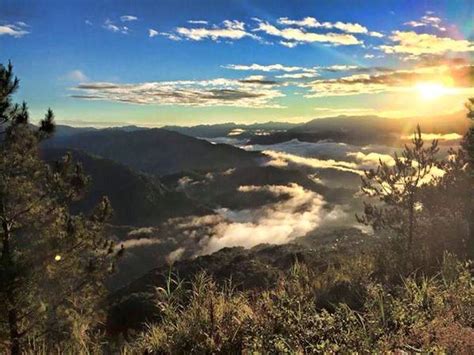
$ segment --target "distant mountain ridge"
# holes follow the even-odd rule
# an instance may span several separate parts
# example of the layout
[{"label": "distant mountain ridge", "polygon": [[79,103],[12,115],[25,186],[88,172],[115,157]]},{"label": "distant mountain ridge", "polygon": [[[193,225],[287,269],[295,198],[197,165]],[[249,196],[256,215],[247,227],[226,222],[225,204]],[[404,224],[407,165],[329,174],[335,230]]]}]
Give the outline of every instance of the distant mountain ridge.
[{"label": "distant mountain ridge", "polygon": [[340,116],[315,119],[299,125],[284,132],[279,132],[263,136],[255,136],[250,139],[249,144],[272,144],[279,143],[295,139],[313,142],[328,139],[336,141],[358,145],[362,145],[378,143],[395,145],[400,142],[402,136],[411,136],[419,124],[423,133],[445,134],[454,133],[461,135],[465,133],[469,127],[469,123],[463,112],[457,112],[449,115],[418,118],[387,118],[376,116]]},{"label": "distant mountain ridge", "polygon": [[238,135],[241,137],[245,137],[250,135],[270,133],[276,131],[284,131],[296,127],[298,124],[286,122],[276,122],[271,121],[263,123],[243,124],[233,123],[233,122],[218,124],[205,124],[193,126],[164,126],[163,129],[174,131],[191,136],[196,137],[211,138]]},{"label": "distant mountain ridge", "polygon": [[215,144],[178,133],[162,129],[144,129],[129,131],[118,129],[104,129],[90,132],[81,133],[70,136],[62,136],[56,137],[46,142],[45,146],[67,148],[84,151],[105,158],[110,159],[140,171],[151,174],[164,175],[187,170],[215,170],[246,166],[253,166],[257,164],[256,159],[260,157],[259,153],[245,151],[232,146],[221,144]]}]

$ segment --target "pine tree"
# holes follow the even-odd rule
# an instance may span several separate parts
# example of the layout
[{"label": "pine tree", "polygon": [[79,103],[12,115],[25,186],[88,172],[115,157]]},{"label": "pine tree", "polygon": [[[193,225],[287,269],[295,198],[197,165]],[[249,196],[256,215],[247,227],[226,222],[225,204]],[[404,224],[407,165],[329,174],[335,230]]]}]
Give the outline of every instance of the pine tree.
[{"label": "pine tree", "polygon": [[54,113],[49,109],[38,128],[29,123],[27,104],[17,105],[12,102],[12,96],[18,88],[19,82],[10,63],[7,67],[0,65],[0,245],[0,350],[20,355],[32,343],[42,343],[45,349],[60,349],[72,353],[78,352],[87,346],[88,337],[92,336],[100,316],[100,302],[104,293],[103,280],[113,266],[116,254],[113,243],[104,236],[104,223],[112,211],[106,197],[90,215],[71,215],[68,208],[71,202],[81,198],[89,182],[80,165],[75,164],[68,154],[54,166],[41,160],[39,153],[39,144],[54,132]]},{"label": "pine tree", "polygon": [[410,146],[406,146],[401,155],[394,154],[393,164],[380,161],[377,169],[367,170],[362,178],[362,191],[369,199],[365,202],[364,215],[356,216],[359,222],[372,226],[375,231],[391,231],[390,243],[384,246],[390,246],[391,250],[381,250],[380,253],[388,253],[398,266],[408,272],[417,267],[430,268],[435,266],[442,258],[446,250],[463,258],[472,257],[473,249],[472,229],[473,217],[473,185],[472,164],[472,145],[469,141],[473,131],[468,132],[459,149],[450,148],[447,158],[442,160],[437,158],[438,148],[437,141],[433,141],[430,146],[425,147],[419,126]]},{"label": "pine tree", "polygon": [[429,147],[425,149],[419,126],[413,138],[411,147],[406,145],[401,155],[395,154],[393,164],[380,161],[377,169],[369,169],[362,178],[361,192],[370,197],[378,199],[381,203],[365,202],[364,214],[357,217],[358,221],[367,225],[371,225],[375,230],[389,229],[401,237],[401,241],[404,245],[403,249],[406,255],[406,259],[410,261],[413,251],[414,240],[418,231],[417,211],[420,205],[420,188],[430,182],[432,177],[432,170],[438,166],[436,155],[438,151],[438,143],[434,140]]}]

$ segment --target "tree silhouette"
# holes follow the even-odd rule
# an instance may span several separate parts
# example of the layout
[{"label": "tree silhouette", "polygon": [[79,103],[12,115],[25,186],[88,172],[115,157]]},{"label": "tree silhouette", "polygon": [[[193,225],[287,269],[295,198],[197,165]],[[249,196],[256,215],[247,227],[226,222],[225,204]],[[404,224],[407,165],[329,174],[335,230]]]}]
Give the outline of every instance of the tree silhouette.
[{"label": "tree silhouette", "polygon": [[393,163],[384,162],[380,160],[377,169],[367,170],[362,178],[361,190],[366,196],[378,199],[380,203],[364,202],[364,215],[356,216],[359,222],[370,225],[376,230],[388,229],[393,231],[401,237],[408,262],[412,255],[414,239],[417,235],[418,227],[417,212],[422,208],[419,194],[420,188],[432,181],[433,171],[438,165],[436,157],[438,150],[438,144],[435,139],[429,147],[425,149],[419,125],[412,140],[412,146],[405,145],[405,149],[400,156],[395,153]]},{"label": "tree silhouette", "polygon": [[43,342],[48,350],[63,343],[62,348],[74,353],[86,342],[99,315],[97,305],[103,293],[102,281],[113,264],[116,252],[113,243],[103,236],[104,223],[112,211],[106,197],[89,216],[70,214],[68,206],[73,201],[81,198],[88,183],[80,165],[75,164],[68,154],[52,167],[39,158],[39,143],[54,133],[54,116],[52,110],[48,110],[38,129],[30,125],[27,104],[13,104],[12,97],[19,85],[18,79],[14,77],[12,65],[6,67],[0,65],[0,240],[1,253],[0,260],[0,349],[15,355],[23,352],[30,341]]}]

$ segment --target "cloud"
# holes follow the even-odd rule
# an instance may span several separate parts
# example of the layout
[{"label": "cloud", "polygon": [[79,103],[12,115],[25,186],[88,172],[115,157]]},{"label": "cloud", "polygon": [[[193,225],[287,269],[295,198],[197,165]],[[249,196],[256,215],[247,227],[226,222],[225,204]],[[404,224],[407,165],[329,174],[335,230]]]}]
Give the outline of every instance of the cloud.
[{"label": "cloud", "polygon": [[438,30],[443,32],[447,30],[446,27],[442,26],[442,19],[436,16],[431,12],[425,12],[427,13],[418,20],[406,22],[403,24],[405,25],[416,28],[421,27],[432,27],[438,29]]},{"label": "cloud", "polygon": [[381,33],[376,31],[370,31],[369,34],[370,36],[378,38],[383,38],[384,36],[385,35]]},{"label": "cloud", "polygon": [[277,108],[282,107],[275,103],[275,99],[284,96],[275,86],[268,82],[263,86],[261,82],[219,78],[218,79],[195,81],[174,81],[152,82],[128,84],[95,82],[77,85],[73,90],[78,91],[80,95],[72,95],[77,98],[110,101],[137,104],[145,104],[199,106],[226,106],[259,108],[268,107]]},{"label": "cloud", "polygon": [[383,154],[375,152],[364,153],[359,151],[360,152],[347,152],[347,156],[355,159],[357,163],[359,169],[365,170],[375,168],[378,166],[380,161],[384,162],[390,166],[393,166],[395,162],[392,156],[387,154]]},{"label": "cloud", "polygon": [[470,89],[474,67],[463,65],[440,65],[416,67],[412,69],[386,71],[382,73],[366,74],[358,74],[331,79],[325,79],[315,80],[309,83],[302,83],[301,86],[309,88],[311,93],[307,96],[310,97],[343,96],[365,94],[373,94],[392,91],[405,92],[417,91],[416,85],[421,82],[433,82],[446,85],[445,93],[450,95],[459,94]]},{"label": "cloud", "polygon": [[64,77],[64,79],[71,81],[78,82],[84,82],[89,81],[89,78],[80,70],[76,70],[78,69],[68,72]]},{"label": "cloud", "polygon": [[[437,140],[443,141],[458,140],[462,139],[463,137],[462,135],[455,133],[442,134],[430,133],[422,133],[421,135],[422,139],[426,141]],[[404,135],[400,137],[402,138],[401,139],[407,140],[411,140],[413,139],[413,135]]]},{"label": "cloud", "polygon": [[121,242],[114,247],[118,250],[122,248],[122,246],[126,249],[145,246],[161,244],[163,242],[159,239],[153,238],[140,238],[138,239],[131,239]]},{"label": "cloud", "polygon": [[191,24],[198,24],[207,25],[208,23],[208,21],[202,20],[188,20],[187,22]]},{"label": "cloud", "polygon": [[262,75],[251,75],[247,77],[238,81],[241,83],[253,84],[268,85],[277,85],[279,84],[277,81],[266,79],[266,77]]},{"label": "cloud", "polygon": [[23,22],[17,22],[16,24],[12,24],[0,25],[0,36],[10,36],[16,38],[20,38],[30,33],[30,32],[25,29],[30,26]]},{"label": "cloud", "polygon": [[159,33],[159,32],[153,29],[149,29],[148,32],[150,38],[154,37],[160,34]]},{"label": "cloud", "polygon": [[107,30],[111,32],[117,33],[128,34],[129,30],[130,29],[126,26],[117,25],[112,21],[110,19],[106,19],[102,27]]},{"label": "cloud", "polygon": [[181,41],[182,39],[182,38],[173,33],[165,32],[160,32],[157,34],[165,37],[171,40],[176,41]]},{"label": "cloud", "polygon": [[137,21],[138,19],[138,17],[130,15],[124,15],[120,17],[120,19],[122,22],[126,22]]},{"label": "cloud", "polygon": [[368,54],[370,53],[366,54],[365,53],[364,58],[369,59],[382,58],[385,56],[383,55]]},{"label": "cloud", "polygon": [[346,71],[355,70],[359,68],[359,66],[353,65],[331,65],[333,66],[319,67],[319,68],[323,69],[323,70],[331,72]]},{"label": "cloud", "polygon": [[280,44],[284,46],[289,48],[293,48],[297,46],[298,46],[299,43],[297,42],[281,41],[279,41]]},{"label": "cloud", "polygon": [[262,65],[253,63],[255,64],[243,65],[230,64],[222,67],[227,69],[243,71],[254,71],[271,72],[275,71],[290,72],[302,71],[308,73],[312,73],[316,71],[314,68],[308,68],[296,66],[287,66],[280,64]]},{"label": "cloud", "polygon": [[283,38],[286,42],[291,41],[305,43],[316,43],[314,42],[325,43],[335,45],[354,45],[363,43],[354,36],[355,35],[344,33],[327,33],[323,34],[305,31],[301,28],[289,28],[280,29],[267,22],[258,22],[258,26],[252,31],[258,31],[263,32],[269,35]]},{"label": "cloud", "polygon": [[93,26],[93,24],[90,20],[86,19],[84,22],[85,24],[89,26]]},{"label": "cloud", "polygon": [[474,44],[467,40],[460,40],[447,37],[440,37],[436,35],[423,33],[424,34],[419,34],[413,31],[393,31],[390,40],[395,44],[387,45],[381,45],[379,49],[388,54],[398,54],[407,55],[413,57],[419,56],[425,54],[443,54],[447,52],[469,52],[474,51]]},{"label": "cloud", "polygon": [[294,239],[305,235],[313,230],[323,223],[324,217],[329,213],[324,210],[325,201],[319,194],[307,190],[296,184],[291,184],[287,186],[280,185],[258,186],[240,186],[239,192],[247,193],[266,192],[278,197],[287,197],[284,201],[266,205],[260,208],[251,210],[235,210],[221,209],[217,211],[223,219],[213,227],[211,235],[201,241],[201,249],[200,254],[209,254],[225,247],[241,246],[249,248],[262,243],[281,244],[287,243]]},{"label": "cloud", "polygon": [[367,34],[371,36],[378,37],[383,37],[383,34],[373,31],[369,32],[369,30],[364,26],[357,23],[347,23],[339,21],[333,23],[331,22],[320,22],[316,19],[312,17],[306,17],[301,20],[292,20],[286,17],[281,17],[283,18],[279,18],[277,22],[282,25],[303,27],[312,28],[337,29],[343,32],[354,34]]},{"label": "cloud", "polygon": [[181,247],[169,253],[166,259],[167,259],[167,262],[171,264],[175,262],[180,260],[183,256],[184,253],[186,249],[182,247]]},{"label": "cloud", "polygon": [[276,78],[287,79],[297,79],[314,78],[320,75],[316,72],[310,73],[312,72],[304,72],[302,73],[288,73],[280,75],[277,75]]},{"label": "cloud", "polygon": [[270,166],[285,167],[291,165],[297,165],[304,166],[317,169],[332,169],[361,175],[361,171],[357,170],[357,165],[353,163],[344,161],[338,161],[331,159],[324,159],[312,158],[304,157],[297,155],[269,150],[264,150],[262,153],[266,155],[272,159],[266,164]]},{"label": "cloud", "polygon": [[259,37],[250,33],[245,30],[245,23],[235,20],[225,20],[220,27],[216,25],[209,28],[201,27],[193,27],[189,28],[185,27],[180,27],[176,28],[176,35],[180,36],[189,40],[200,41],[205,39],[209,39],[216,41],[220,39],[237,40],[246,37],[257,39]]}]

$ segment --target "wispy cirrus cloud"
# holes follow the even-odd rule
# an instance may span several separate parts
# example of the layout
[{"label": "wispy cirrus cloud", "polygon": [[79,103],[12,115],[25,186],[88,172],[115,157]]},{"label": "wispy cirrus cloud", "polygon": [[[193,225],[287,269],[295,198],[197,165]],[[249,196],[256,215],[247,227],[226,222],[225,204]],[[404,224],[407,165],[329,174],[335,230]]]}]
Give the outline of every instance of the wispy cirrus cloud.
[{"label": "wispy cirrus cloud", "polygon": [[26,23],[22,22],[18,22],[15,24],[10,24],[0,25],[0,36],[10,36],[16,38],[20,38],[30,33],[27,29],[29,27]]},{"label": "wispy cirrus cloud", "polygon": [[160,105],[203,106],[227,106],[261,108],[281,108],[274,100],[285,95],[277,89],[274,82],[258,80],[232,79],[219,78],[210,80],[192,81],[174,81],[138,83],[130,84],[93,82],[78,85],[72,89],[78,93],[71,95],[71,97],[79,99],[108,101],[147,105],[153,104]]}]

